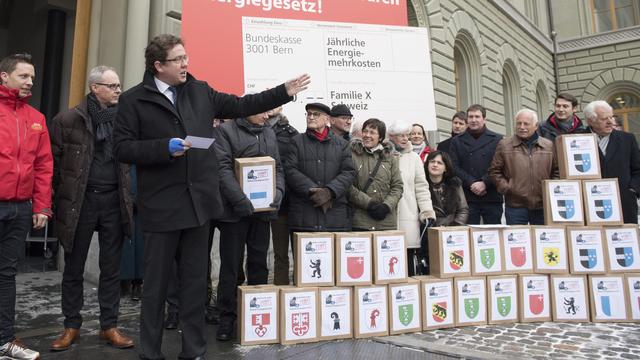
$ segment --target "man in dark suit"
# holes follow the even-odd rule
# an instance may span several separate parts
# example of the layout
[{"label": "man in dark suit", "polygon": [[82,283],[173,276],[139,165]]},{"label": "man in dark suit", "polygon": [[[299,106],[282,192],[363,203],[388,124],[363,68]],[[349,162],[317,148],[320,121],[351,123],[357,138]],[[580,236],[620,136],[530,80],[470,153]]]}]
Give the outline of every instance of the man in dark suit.
[{"label": "man in dark suit", "polygon": [[243,117],[273,109],[291,100],[292,96],[305,89],[310,80],[307,74],[261,93],[242,97],[217,92],[205,82],[197,80],[187,72],[188,58],[181,38],[165,34],[154,37],[145,51],[146,70],[142,83],[122,94],[113,134],[115,156],[120,162],[136,164],[138,183],[138,208],[145,239],[145,270],[140,322],[140,357],[144,359],[165,358],[161,351],[164,307],[168,280],[173,263],[177,258],[180,289],[180,321],[183,341],[180,358],[203,359],[206,349],[204,330],[209,221],[221,216],[222,204],[219,187],[218,162],[214,148],[189,150],[191,144],[183,139],[188,135],[213,138],[212,119]]},{"label": "man in dark suit", "polygon": [[501,224],[503,196],[498,191],[488,175],[488,171],[497,146],[502,136],[486,128],[486,110],[482,105],[474,104],[467,109],[467,129],[464,133],[453,138],[449,152],[454,164],[456,174],[463,182],[463,187],[469,207],[469,213],[468,224],[480,224],[481,219],[483,224]]},{"label": "man in dark suit", "polygon": [[635,136],[625,132],[614,130],[614,121],[612,108],[607,102],[599,100],[588,104],[583,111],[588,123],[588,130],[598,136],[598,140],[601,172],[603,178],[618,178],[624,222],[638,224],[638,209],[637,200],[640,193],[640,151]]}]

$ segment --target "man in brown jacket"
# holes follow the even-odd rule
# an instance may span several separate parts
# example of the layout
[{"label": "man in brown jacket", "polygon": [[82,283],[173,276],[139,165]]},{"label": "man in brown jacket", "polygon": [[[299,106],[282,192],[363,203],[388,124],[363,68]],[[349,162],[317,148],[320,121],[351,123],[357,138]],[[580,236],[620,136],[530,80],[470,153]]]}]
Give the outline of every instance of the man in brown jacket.
[{"label": "man in brown jacket", "polygon": [[505,217],[508,225],[528,224],[537,225],[544,225],[544,219],[542,201],[542,181],[546,179],[558,178],[558,169],[554,154],[554,147],[551,141],[540,136],[536,131],[538,127],[538,119],[535,111],[524,109],[518,112],[515,117],[515,126],[516,134],[501,140],[498,145],[488,172],[491,179],[496,185],[498,191],[505,196]]},{"label": "man in brown jacket", "polygon": [[119,309],[120,285],[119,273],[123,240],[125,236],[131,237],[132,211],[131,180],[128,166],[117,162],[113,156],[112,133],[121,87],[115,68],[99,66],[91,70],[88,79],[90,92],[78,106],[60,113],[53,120],[51,135],[54,164],[53,186],[56,218],[55,229],[64,251],[65,264],[62,283],[62,312],[65,318],[63,334],[51,344],[51,350],[60,351],[68,349],[78,337],[82,321],[81,311],[83,304],[83,276],[87,255],[94,231],[98,231],[100,252],[99,256],[100,274],[98,292],[100,311],[100,338],[118,348],[128,348],[134,346],[133,341],[116,329]]}]

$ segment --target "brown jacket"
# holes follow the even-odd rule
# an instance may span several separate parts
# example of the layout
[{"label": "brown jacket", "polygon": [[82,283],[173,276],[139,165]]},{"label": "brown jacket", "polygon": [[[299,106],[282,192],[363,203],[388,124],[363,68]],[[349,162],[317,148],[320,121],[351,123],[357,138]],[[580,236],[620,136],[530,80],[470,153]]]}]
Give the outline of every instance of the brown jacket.
[{"label": "brown jacket", "polygon": [[[67,254],[72,252],[74,239],[89,175],[89,171],[94,154],[94,140],[93,127],[87,109],[87,101],[85,96],[84,101],[74,108],[61,112],[53,118],[52,127],[50,132],[54,162],[53,187],[54,191],[55,227],[57,237]],[[121,222],[125,236],[130,237],[132,233],[133,200],[131,190],[131,180],[129,172],[130,167],[125,164],[118,163],[118,170]]]},{"label": "brown jacket", "polygon": [[505,195],[506,206],[533,209],[539,209],[543,208],[542,197],[542,181],[559,177],[557,164],[553,144],[550,140],[540,137],[535,141],[530,151],[527,144],[515,135],[510,137],[502,139],[497,146],[488,174],[496,186],[499,193]]}]

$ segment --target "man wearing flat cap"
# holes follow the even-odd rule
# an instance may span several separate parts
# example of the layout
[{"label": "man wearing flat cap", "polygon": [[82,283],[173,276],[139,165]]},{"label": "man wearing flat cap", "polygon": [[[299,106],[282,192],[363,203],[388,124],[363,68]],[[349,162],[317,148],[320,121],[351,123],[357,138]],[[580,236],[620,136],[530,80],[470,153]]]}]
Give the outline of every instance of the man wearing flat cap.
[{"label": "man wearing flat cap", "polygon": [[351,158],[351,152],[347,141],[333,133],[328,126],[331,110],[327,105],[320,103],[310,103],[305,106],[307,127],[306,132],[294,136],[291,141],[290,150],[285,159],[285,170],[287,186],[290,191],[289,196],[289,224],[291,232],[320,231],[351,231],[351,221],[349,207],[346,196],[355,176],[355,171]]},{"label": "man wearing flat cap", "polygon": [[331,117],[330,119],[331,129],[335,135],[343,138],[348,141],[350,140],[350,135],[351,123],[353,116],[349,108],[344,104],[338,104],[333,106],[330,113]]}]

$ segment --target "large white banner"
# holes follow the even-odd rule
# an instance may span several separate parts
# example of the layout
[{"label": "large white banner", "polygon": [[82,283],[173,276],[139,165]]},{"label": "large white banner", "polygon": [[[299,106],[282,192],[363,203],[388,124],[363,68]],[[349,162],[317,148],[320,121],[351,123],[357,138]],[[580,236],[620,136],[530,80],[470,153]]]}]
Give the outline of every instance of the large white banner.
[{"label": "large white banner", "polygon": [[284,114],[299,131],[304,131],[306,125],[304,105],[311,102],[321,102],[331,107],[340,103],[346,104],[357,119],[379,118],[389,124],[396,120],[423,124],[427,130],[437,130],[428,33],[426,28],[262,18],[243,17],[243,47],[245,92],[257,92],[276,85],[301,73],[309,73],[313,79],[310,88],[298,95],[297,100],[284,106]]}]

